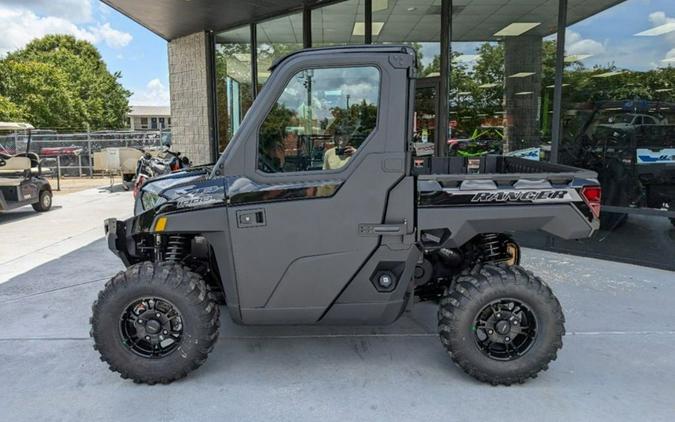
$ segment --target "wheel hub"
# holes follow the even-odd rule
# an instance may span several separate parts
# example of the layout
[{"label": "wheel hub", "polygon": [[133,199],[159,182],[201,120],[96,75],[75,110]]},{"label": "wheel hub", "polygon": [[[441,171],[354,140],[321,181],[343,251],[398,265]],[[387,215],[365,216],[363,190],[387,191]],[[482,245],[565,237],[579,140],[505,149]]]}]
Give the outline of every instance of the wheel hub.
[{"label": "wheel hub", "polygon": [[142,298],[131,303],[122,314],[120,321],[120,331],[124,344],[133,352],[143,357],[152,358],[160,358],[167,355],[177,348],[181,341],[183,328],[182,317],[177,308],[169,301],[159,298]]},{"label": "wheel hub", "polygon": [[495,329],[500,335],[504,335],[510,332],[511,327],[510,323],[506,320],[499,320],[495,325]]},{"label": "wheel hub", "polygon": [[487,304],[477,315],[474,324],[474,329],[476,344],[481,351],[489,357],[496,360],[512,360],[518,358],[528,351],[534,342],[536,335],[536,319],[529,306],[520,301],[511,299],[501,299]]}]

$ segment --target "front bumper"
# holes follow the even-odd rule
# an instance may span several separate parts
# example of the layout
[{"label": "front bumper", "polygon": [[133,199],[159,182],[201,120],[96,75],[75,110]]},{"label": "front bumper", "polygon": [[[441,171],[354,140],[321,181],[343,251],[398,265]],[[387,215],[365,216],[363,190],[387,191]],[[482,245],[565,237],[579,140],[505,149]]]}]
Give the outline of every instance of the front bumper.
[{"label": "front bumper", "polygon": [[109,248],[114,254],[120,258],[126,267],[128,267],[133,264],[131,263],[128,245],[128,241],[131,237],[127,234],[127,226],[125,221],[121,221],[114,218],[104,220],[104,227]]}]

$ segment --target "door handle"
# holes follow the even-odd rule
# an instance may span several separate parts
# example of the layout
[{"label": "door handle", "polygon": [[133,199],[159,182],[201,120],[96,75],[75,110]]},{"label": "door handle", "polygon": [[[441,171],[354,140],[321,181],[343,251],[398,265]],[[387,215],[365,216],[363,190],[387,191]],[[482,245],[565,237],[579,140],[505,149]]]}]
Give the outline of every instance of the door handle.
[{"label": "door handle", "polygon": [[265,212],[264,209],[250,209],[248,210],[242,210],[236,212],[237,223],[237,227],[242,228],[256,227],[265,226],[266,224]]},{"label": "door handle", "polygon": [[378,224],[374,224],[362,223],[358,225],[358,231],[360,236],[400,236],[408,234],[408,225],[406,220],[402,223]]}]

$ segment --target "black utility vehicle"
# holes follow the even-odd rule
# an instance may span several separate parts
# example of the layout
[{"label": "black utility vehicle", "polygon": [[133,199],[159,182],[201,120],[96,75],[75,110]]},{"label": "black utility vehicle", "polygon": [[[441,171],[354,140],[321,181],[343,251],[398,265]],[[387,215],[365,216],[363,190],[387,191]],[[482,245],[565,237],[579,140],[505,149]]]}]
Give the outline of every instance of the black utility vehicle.
[{"label": "black utility vehicle", "polygon": [[442,344],[460,367],[481,381],[506,385],[525,381],[547,367],[562,345],[564,319],[560,304],[546,284],[519,265],[520,249],[507,233],[538,229],[568,239],[589,237],[598,226],[600,188],[593,172],[512,157],[450,158],[414,158],[411,151],[415,57],[413,49],[400,46],[371,46],[308,50],[289,55],[274,65],[272,74],[216,165],[176,173],[147,183],[141,190],[143,209],[127,221],[106,220],[108,244],[128,268],[111,279],[93,305],[92,335],[103,360],[123,377],[146,383],[167,383],[182,377],[203,363],[218,337],[219,303],[224,303],[231,318],[243,324],[391,324],[416,301],[438,301],[438,328]]},{"label": "black utility vehicle", "polygon": [[30,205],[38,212],[48,211],[52,204],[52,191],[49,181],[42,175],[42,162],[37,154],[30,152],[32,125],[25,123],[0,122],[0,132],[28,132],[25,152],[19,153],[12,153],[0,144],[0,212]]}]

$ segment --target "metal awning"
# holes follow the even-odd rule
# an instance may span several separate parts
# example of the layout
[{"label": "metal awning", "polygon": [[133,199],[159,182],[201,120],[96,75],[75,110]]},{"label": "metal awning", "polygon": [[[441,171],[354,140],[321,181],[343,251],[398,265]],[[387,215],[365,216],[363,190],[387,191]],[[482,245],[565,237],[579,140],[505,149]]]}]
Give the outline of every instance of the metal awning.
[{"label": "metal awning", "polygon": [[[206,30],[220,31],[301,10],[305,5],[312,7],[327,4],[341,4],[338,8],[320,9],[322,25],[335,25],[329,31],[313,32],[313,37],[323,43],[346,43],[353,30],[353,20],[345,21],[347,15],[351,19],[362,20],[363,1],[341,3],[333,1],[305,0],[101,0],[105,3],[167,40]],[[527,34],[546,36],[556,33],[558,0],[453,0],[453,41],[492,41],[500,39],[495,34],[514,22],[534,22],[539,24]],[[437,42],[440,38],[440,0],[378,0],[387,7],[380,9],[373,8],[373,21],[382,22],[381,33],[374,37],[374,42]],[[568,0],[568,26],[581,21],[625,0]],[[261,42],[266,35],[274,38],[276,42],[297,42],[300,36],[282,25],[275,34],[260,33]],[[335,12],[340,16],[330,16]]]}]

